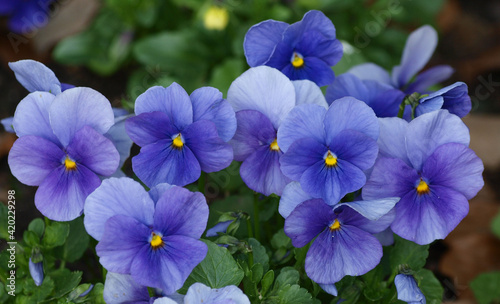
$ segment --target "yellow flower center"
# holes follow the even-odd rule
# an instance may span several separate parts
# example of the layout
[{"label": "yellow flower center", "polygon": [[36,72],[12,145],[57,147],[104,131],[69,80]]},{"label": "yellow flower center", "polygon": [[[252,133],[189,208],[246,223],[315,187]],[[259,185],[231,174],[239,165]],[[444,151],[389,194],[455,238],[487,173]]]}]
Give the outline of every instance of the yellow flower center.
[{"label": "yellow flower center", "polygon": [[303,57],[299,54],[294,52],[291,62],[294,67],[296,68],[300,68],[304,65],[304,61]]},{"label": "yellow flower center", "polygon": [[420,195],[429,193],[430,191],[428,184],[422,179],[420,179],[420,181],[416,188],[417,193]]},{"label": "yellow flower center", "polygon": [[280,149],[277,143],[277,139],[274,139],[272,143],[270,145],[270,149],[274,151],[279,151]]},{"label": "yellow flower center", "polygon": [[325,163],[327,167],[333,167],[337,165],[337,159],[329,150],[325,158]]},{"label": "yellow flower center", "polygon": [[339,219],[335,219],[333,223],[329,226],[330,231],[334,231],[340,229],[340,225],[341,226],[339,221],[337,220]]},{"label": "yellow flower center", "polygon": [[157,249],[162,246],[163,246],[164,243],[161,236],[153,232],[152,234],[152,238],[150,242],[150,244],[153,249]]},{"label": "yellow flower center", "polygon": [[223,30],[227,26],[229,19],[229,15],[227,9],[226,9],[222,7],[213,6],[208,9],[204,15],[204,25],[206,29],[211,30]]},{"label": "yellow flower center", "polygon": [[182,149],[182,148],[184,144],[181,138],[181,136],[179,133],[173,140],[173,141],[172,145],[173,143],[174,148],[181,149]]},{"label": "yellow flower center", "polygon": [[68,157],[66,157],[64,161],[64,164],[67,171],[76,170],[76,166],[77,166],[75,161],[72,160]]}]

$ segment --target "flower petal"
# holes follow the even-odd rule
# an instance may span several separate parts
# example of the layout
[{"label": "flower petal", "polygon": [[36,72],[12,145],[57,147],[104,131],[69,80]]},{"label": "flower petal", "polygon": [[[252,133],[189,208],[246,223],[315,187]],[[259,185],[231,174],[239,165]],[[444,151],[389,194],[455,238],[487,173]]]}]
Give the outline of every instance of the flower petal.
[{"label": "flower petal", "polygon": [[346,72],[352,74],[362,80],[372,80],[388,85],[393,86],[392,81],[387,71],[381,67],[375,64],[371,63],[364,63],[353,67]]},{"label": "flower petal", "polygon": [[85,166],[89,169],[98,174],[104,176],[109,176],[117,170],[120,158],[119,154],[112,142],[89,126],[85,126],[75,133],[66,150],[69,156],[76,162]]},{"label": "flower petal", "polygon": [[296,95],[296,105],[307,104],[315,104],[320,106],[328,110],[328,104],[321,90],[314,82],[307,80],[296,80],[291,82],[294,86]]},{"label": "flower petal", "polygon": [[[335,78],[335,74],[331,68],[327,63],[322,60],[318,58],[309,56],[304,58],[304,65],[299,68],[295,68],[290,62],[280,70],[291,79],[289,80],[305,80],[303,79],[311,80],[319,86],[329,85],[333,82]],[[291,56],[286,57],[290,58]]]},{"label": "flower petal", "polygon": [[336,39],[336,31],[334,26],[332,22],[323,12],[316,10],[310,10],[303,16],[302,20],[291,25],[286,29],[283,35],[283,40],[290,45],[294,46],[300,42],[300,41],[307,32],[312,32],[316,31],[322,34],[325,38],[330,39]]},{"label": "flower petal", "polygon": [[379,152],[381,156],[394,158],[398,158],[404,161],[408,165],[412,165],[408,159],[406,148],[406,137],[408,126],[408,122],[403,119],[395,117],[390,118],[379,118],[378,120],[380,128],[380,134],[377,143],[379,147]]},{"label": "flower petal", "polygon": [[375,237],[368,233],[353,226],[343,225],[340,229],[332,232],[328,229],[321,233],[312,244],[307,254],[305,264],[305,269],[308,276],[314,281],[320,284],[332,284],[341,280],[345,275],[356,276],[362,275],[372,269],[379,263],[382,256],[382,246]]},{"label": "flower petal", "polygon": [[118,167],[118,171],[123,166],[124,162],[128,159],[130,155],[130,151],[133,144],[133,142],[127,133],[125,125],[127,117],[115,117],[115,123],[108,131],[104,136],[110,140],[118,151],[120,158]]},{"label": "flower petal", "polygon": [[249,66],[253,67],[263,65],[266,63],[272,54],[276,45],[282,40],[283,31],[289,26],[287,23],[273,20],[266,20],[251,27],[248,31],[245,36],[243,45],[246,58]]},{"label": "flower petal", "polygon": [[205,197],[199,192],[192,192],[181,187],[174,186],[164,192],[157,202],[154,217],[154,229],[163,233],[163,235],[182,235],[194,238],[199,238],[205,230],[208,219],[208,206]]},{"label": "flower petal", "polygon": [[15,62],[9,62],[8,64],[10,68],[15,74],[16,78],[21,84],[24,87],[30,92],[40,91],[50,93],[54,95],[57,95],[61,93],[61,84],[53,72],[53,71],[40,62],[32,60],[20,60]]},{"label": "flower petal", "polygon": [[240,168],[240,174],[242,179],[249,188],[255,191],[263,194],[267,196],[273,194],[281,195],[284,188],[290,181],[281,171],[279,160],[282,154],[281,151],[272,151],[269,146],[261,146],[246,159],[242,164]]},{"label": "flower petal", "polygon": [[469,200],[473,198],[484,185],[484,181],[482,175],[484,168],[482,161],[472,150],[461,144],[450,143],[439,146],[429,157],[424,164],[422,170],[422,175],[429,179],[429,183],[447,187],[452,189],[462,194]]},{"label": "flower petal", "polygon": [[140,184],[130,178],[124,177],[122,178],[115,178],[105,179],[99,187],[86,198],[84,209],[85,216],[84,221],[85,227],[88,233],[97,240],[101,240],[103,234],[106,221],[115,215],[125,215],[133,218],[147,226],[153,225],[154,203],[148,194]]},{"label": "flower petal", "polygon": [[376,200],[362,200],[343,203],[336,205],[334,209],[344,206],[351,208],[364,217],[370,220],[374,221],[379,219],[393,209],[396,204],[400,199],[399,197],[390,197]]},{"label": "flower petal", "polygon": [[233,107],[236,112],[243,110],[255,110],[260,112],[269,118],[276,130],[290,110],[295,106],[295,91],[292,83],[286,76],[277,70],[266,66],[259,66],[248,70],[236,79],[231,85],[228,91],[227,100]]},{"label": "flower petal", "polygon": [[149,187],[162,183],[166,183],[183,186],[193,182],[197,180],[201,173],[200,164],[191,150],[186,145],[180,150],[172,147],[172,140],[160,140],[159,142],[142,147],[140,153],[136,156],[132,158],[132,164],[133,170],[140,179]]},{"label": "flower petal", "polygon": [[35,204],[38,210],[44,215],[50,219],[58,221],[69,221],[74,219],[81,215],[86,197],[96,189],[100,185],[101,181],[97,175],[81,164],[76,170],[67,171],[64,166],[60,166],[49,174],[40,185],[35,195]]},{"label": "flower petal", "polygon": [[[134,218],[124,215],[115,215],[106,221],[104,231],[100,240],[96,247],[96,252],[99,257],[99,262],[110,272],[114,272],[124,274],[130,274],[134,258],[140,254],[141,250],[152,248],[147,239],[151,236],[151,230],[146,226]],[[136,280],[140,285],[148,286],[139,282]]]},{"label": "flower petal", "polygon": [[290,237],[294,247],[300,248],[306,245],[325,229],[330,225],[330,223],[334,218],[333,209],[320,199],[312,199],[303,202],[294,209],[286,219],[284,228],[286,235]]},{"label": "flower petal", "polygon": [[228,142],[233,137],[237,127],[237,124],[234,110],[228,102],[222,98],[222,94],[218,89],[210,87],[204,87],[196,90],[189,96],[193,105],[193,109],[194,121],[203,120],[207,120],[211,121],[216,125],[218,134],[223,141]]},{"label": "flower petal", "polygon": [[295,107],[287,116],[278,130],[278,145],[282,151],[287,152],[292,144],[296,141],[303,138],[313,139],[319,143],[325,143],[325,134],[323,122],[326,112],[325,108],[314,104],[303,104]]},{"label": "flower petal", "polygon": [[428,25],[424,25],[411,33],[406,42],[400,65],[393,67],[392,76],[393,83],[397,85],[399,89],[409,82],[413,76],[417,74],[427,63],[431,57],[437,45],[438,37],[435,29]]},{"label": "flower petal", "polygon": [[375,162],[378,152],[378,146],[376,141],[362,133],[350,129],[341,131],[330,143],[329,146],[330,150],[337,156],[337,158],[348,162],[362,170],[365,170],[371,168]]},{"label": "flower petal", "polygon": [[351,97],[344,97],[333,102],[325,115],[324,122],[326,134],[326,143],[332,142],[333,138],[339,134],[342,130],[349,129],[354,130],[362,133],[370,137],[375,140],[377,140],[379,133],[379,127],[377,119],[372,109],[363,102]]},{"label": "flower petal", "polygon": [[83,87],[69,89],[56,96],[52,103],[49,113],[50,121],[53,131],[64,147],[67,146],[76,132],[86,125],[91,127],[101,134],[105,134],[114,123],[114,117],[110,102],[100,93],[92,89]]},{"label": "flower petal", "polygon": [[18,137],[29,135],[35,135],[46,139],[58,145],[60,144],[58,139],[54,133],[50,124],[49,117],[49,110],[52,103],[55,98],[55,96],[49,93],[43,92],[37,92],[27,95],[18,105],[12,123],[14,129]]},{"label": "flower petal", "polygon": [[324,156],[328,149],[327,147],[321,144],[314,139],[310,138],[301,138],[294,142],[280,160],[282,173],[289,178],[298,182],[306,170],[318,162],[324,164]]},{"label": "flower petal", "polygon": [[12,173],[19,181],[27,185],[34,186],[40,185],[47,176],[56,168],[62,165],[61,161],[64,159],[64,152],[57,145],[50,141],[40,137],[28,135],[19,138],[15,141],[9,153],[8,160],[9,166]]},{"label": "flower petal", "polygon": [[195,266],[199,264],[205,257],[207,253],[207,245],[200,241],[189,237],[178,235],[164,236],[163,239],[166,245],[154,251],[149,244],[141,248],[134,259],[131,268],[131,274],[135,281],[142,285],[159,288],[166,294],[170,294],[181,288],[187,278]]},{"label": "flower petal", "polygon": [[214,172],[219,171],[229,166],[233,159],[233,151],[231,145],[223,141],[218,135],[216,126],[213,122],[206,120],[199,120],[190,125],[183,130],[182,135],[184,136],[185,144],[193,153],[198,161],[201,169],[205,172]]},{"label": "flower petal", "polygon": [[416,170],[421,170],[423,164],[428,157],[434,152],[436,148],[443,144],[450,143],[459,143],[468,146],[470,141],[470,136],[468,127],[462,121],[458,116],[451,114],[445,110],[440,110],[425,114],[416,118],[408,125],[408,129],[406,137],[406,143],[408,158]]},{"label": "flower petal", "polygon": [[136,283],[130,275],[108,272],[106,275],[103,294],[104,301],[109,304],[136,303],[149,303],[150,297],[146,286],[142,286]]},{"label": "flower petal", "polygon": [[439,65],[430,68],[416,76],[415,81],[412,82],[405,91],[406,93],[411,94],[415,92],[419,92],[422,93],[431,86],[432,86],[446,80],[454,73],[454,69],[450,66],[446,65]]},{"label": "flower petal", "polygon": [[157,111],[155,112],[149,112],[140,114],[134,117],[131,117],[126,120],[126,130],[132,141],[141,147],[151,144],[163,139],[169,139],[180,131],[174,126],[166,113]]},{"label": "flower petal", "polygon": [[396,287],[398,300],[404,301],[408,303],[421,303],[425,304],[426,300],[424,295],[418,287],[416,280],[411,275],[399,274],[394,278],[394,283]]},{"label": "flower petal", "polygon": [[223,287],[224,288],[213,289],[201,283],[195,283],[190,286],[186,294],[185,303],[204,303],[211,304],[209,303],[217,304],[215,303],[228,304],[251,304],[248,298],[243,292],[243,291],[236,286],[232,285]]},{"label": "flower petal", "polygon": [[185,127],[193,122],[193,111],[191,101],[186,91],[178,84],[174,82],[167,88],[156,86],[150,88],[136,99],[135,108],[135,114],[139,115],[143,113],[159,111],[167,114],[170,120],[177,129],[181,130]]},{"label": "flower petal", "polygon": [[284,189],[279,203],[279,213],[286,219],[296,207],[301,203],[305,201],[314,198],[306,193],[301,187],[299,182],[293,182],[289,183]]},{"label": "flower petal", "polygon": [[239,161],[243,161],[259,148],[263,145],[269,145],[276,137],[276,131],[267,117],[260,112],[253,110],[243,110],[236,113],[237,123],[237,129],[235,135],[229,143],[232,145],[234,153],[234,160]]}]

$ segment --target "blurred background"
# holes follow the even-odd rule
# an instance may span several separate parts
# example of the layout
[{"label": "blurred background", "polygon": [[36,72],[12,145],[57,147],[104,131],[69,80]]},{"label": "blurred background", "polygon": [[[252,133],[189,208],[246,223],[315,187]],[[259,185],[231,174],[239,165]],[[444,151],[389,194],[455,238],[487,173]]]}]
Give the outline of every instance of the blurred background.
[{"label": "blurred background", "polygon": [[[293,23],[300,20],[309,9],[320,9],[332,20],[337,30],[337,38],[344,42],[344,57],[333,69],[339,75],[358,63],[373,62],[389,69],[398,64],[408,34],[423,24],[431,24],[439,32],[439,45],[427,67],[442,64],[452,65],[456,72],[444,85],[463,80],[468,86],[473,105],[471,113],[464,120],[471,130],[471,147],[485,163],[485,188],[470,202],[470,213],[447,238],[432,245],[427,267],[435,272],[445,288],[445,301],[457,303],[488,303],[497,296],[500,300],[500,276],[490,275],[492,271],[500,271],[500,134],[500,1],[496,0],[295,0],[268,1],[258,0],[51,0],[4,0],[0,7],[0,118],[12,116],[19,101],[28,93],[17,81],[6,63],[28,58],[41,61],[54,71],[61,82],[93,88],[105,95],[114,106],[132,110],[135,98],[153,85],[169,86],[175,80],[189,92],[204,85],[215,86],[225,94],[232,81],[248,68],[243,51],[243,40],[248,28],[262,20],[272,19]],[[35,188],[22,185],[13,178],[7,165],[7,155],[16,135],[0,131],[0,201],[6,202],[8,189],[16,189],[17,231],[19,238],[32,218],[41,217],[33,203]],[[492,288],[499,294],[482,295]]]}]

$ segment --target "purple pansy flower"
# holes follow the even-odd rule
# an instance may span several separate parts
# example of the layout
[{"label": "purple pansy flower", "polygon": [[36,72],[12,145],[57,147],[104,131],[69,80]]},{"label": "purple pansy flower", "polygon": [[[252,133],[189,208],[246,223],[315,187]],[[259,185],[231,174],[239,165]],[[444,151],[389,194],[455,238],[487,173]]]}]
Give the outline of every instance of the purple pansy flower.
[{"label": "purple pansy flower", "polygon": [[48,13],[50,10],[50,4],[55,0],[2,0],[0,4],[0,15],[9,16],[9,20],[8,25],[10,30],[18,34],[28,33],[38,28],[45,26],[48,21]]},{"label": "purple pansy flower", "polygon": [[363,199],[375,199],[390,196],[401,197],[401,201],[396,205],[396,218],[390,227],[394,232],[404,238],[423,245],[446,237],[468,213],[468,200],[475,196],[484,184],[482,176],[483,166],[482,162],[468,146],[470,138],[467,126],[456,116],[445,110],[439,110],[419,116],[410,123],[398,118],[379,118],[381,130],[379,140],[380,155],[362,192]]},{"label": "purple pansy flower", "polygon": [[412,275],[399,274],[395,277],[394,281],[397,291],[397,296],[399,300],[406,302],[410,304],[426,304],[426,299],[422,292],[419,288],[416,281]]},{"label": "purple pansy flower", "polygon": [[215,88],[205,87],[196,90],[190,95],[176,82],[166,88],[158,86],[149,89],[138,97],[135,104],[135,116],[127,120],[126,129],[131,139],[142,148],[140,153],[132,159],[133,170],[142,181],[150,187],[160,183],[168,183],[182,186],[194,182],[199,178],[201,171],[208,172],[214,172],[227,168],[233,159],[232,147],[227,143],[232,137],[236,128],[236,121],[234,112],[230,105],[222,98],[222,93]]},{"label": "purple pansy flower", "polygon": [[399,199],[394,197],[370,201],[358,201],[337,204],[333,207],[327,204],[321,199],[313,199],[301,189],[300,184],[292,181],[285,189],[279,205],[279,212],[285,219],[284,231],[291,239],[294,247],[303,247],[315,238],[307,254],[305,262],[305,269],[308,276],[330,294],[336,294],[335,283],[342,279],[345,275],[362,275],[375,267],[379,262],[382,255],[382,246],[373,235],[387,229],[394,218],[394,213],[390,212]]},{"label": "purple pansy flower", "polygon": [[285,153],[280,160],[282,173],[292,180],[299,181],[303,189],[311,196],[324,199],[327,204],[334,205],[346,194],[360,189],[366,183],[366,177],[363,171],[372,167],[378,154],[377,140],[379,129],[378,122],[373,110],[364,103],[352,97],[345,97],[333,102],[328,110],[316,105],[299,105],[289,113],[278,131],[278,144]]},{"label": "purple pansy flower", "polygon": [[35,204],[39,211],[50,219],[61,221],[69,221],[82,214],[85,198],[101,184],[100,176],[109,176],[116,171],[119,163],[119,154],[112,142],[103,135],[113,126],[114,120],[110,102],[98,92],[89,88],[72,88],[56,96],[45,92],[35,92],[30,94],[19,103],[14,116],[13,125],[19,137],[11,149],[8,160],[12,174],[22,183],[32,186],[39,186],[35,196]]},{"label": "purple pansy flower", "polygon": [[165,294],[171,294],[180,288],[195,266],[203,260],[207,252],[207,246],[199,240],[206,227],[208,216],[208,208],[204,196],[198,192],[194,193],[180,187],[162,184],[154,188],[153,193],[148,194],[140,184],[129,178],[109,178],[86,199],[84,224],[88,233],[99,241],[96,251],[101,263],[108,271],[131,275],[138,284],[162,289]]},{"label": "purple pansy flower", "polygon": [[463,117],[469,113],[472,107],[470,96],[468,94],[468,88],[466,84],[462,82],[457,82],[430,94],[419,99],[419,104],[415,110],[415,117],[429,112],[441,109],[446,109],[451,113],[461,117]]},{"label": "purple pansy flower", "polygon": [[335,75],[331,68],[341,59],[343,51],[341,42],[336,39],[336,31],[332,21],[319,11],[313,10],[305,14],[302,20],[291,25],[283,22],[272,20],[264,21],[251,27],[245,36],[244,45],[245,55],[249,66],[254,67],[262,65],[273,67],[279,70],[292,80],[300,80],[307,79],[313,81],[319,86],[327,85],[333,82]]},{"label": "purple pansy flower", "polygon": [[233,82],[228,91],[228,101],[233,107],[236,112],[237,124],[237,129],[234,137],[230,142],[233,147],[235,160],[243,162],[240,168],[240,173],[243,180],[250,189],[265,195],[275,194],[280,195],[285,185],[291,181],[281,173],[279,160],[283,154],[277,142],[277,131],[286,115],[297,105],[308,103],[312,103],[325,109],[327,105],[320,88],[310,81],[305,80],[297,81],[291,81],[283,74],[276,69],[264,66],[249,69]]}]

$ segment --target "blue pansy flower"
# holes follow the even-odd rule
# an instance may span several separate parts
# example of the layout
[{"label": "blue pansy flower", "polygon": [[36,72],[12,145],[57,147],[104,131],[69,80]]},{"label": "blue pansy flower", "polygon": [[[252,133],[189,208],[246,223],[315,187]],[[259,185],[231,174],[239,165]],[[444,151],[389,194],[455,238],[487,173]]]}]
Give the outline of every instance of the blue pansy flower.
[{"label": "blue pansy flower", "polygon": [[470,111],[472,107],[471,99],[468,93],[468,88],[466,84],[462,82],[457,82],[430,94],[419,99],[419,104],[415,110],[415,116],[419,116],[426,113],[441,109],[446,109],[451,113],[461,117],[466,116]]},{"label": "blue pansy flower", "polygon": [[254,67],[262,65],[273,67],[279,70],[292,80],[308,79],[320,86],[331,84],[335,77],[334,73],[331,68],[341,59],[343,51],[341,42],[336,39],[336,31],[332,21],[319,11],[313,10],[305,14],[302,20],[291,25],[283,22],[272,20],[264,21],[251,27],[245,36],[244,45],[245,56],[250,67]]},{"label": "blue pansy flower", "polygon": [[273,68],[265,66],[252,68],[245,72],[232,83],[228,91],[228,101],[233,107],[236,112],[237,128],[234,138],[229,142],[233,147],[235,160],[243,162],[240,168],[240,174],[243,180],[250,189],[265,195],[275,194],[280,195],[285,185],[291,181],[281,172],[279,160],[283,154],[281,147],[277,144],[277,132],[284,118],[297,104],[312,103],[325,109],[327,105],[320,88],[310,81],[305,80],[297,81],[290,81],[284,74]]},{"label": "blue pansy flower", "polygon": [[34,92],[30,94],[19,103],[14,116],[13,125],[18,137],[10,151],[8,161],[12,174],[22,183],[32,186],[39,186],[35,196],[35,205],[42,214],[53,220],[62,221],[72,220],[81,215],[85,198],[100,185],[102,176],[110,176],[117,170],[120,156],[113,143],[103,135],[114,125],[114,118],[110,103],[105,97],[98,92],[89,88],[71,88],[56,96],[45,92]]},{"label": "blue pansy flower", "polygon": [[203,260],[207,252],[207,246],[199,240],[206,227],[209,211],[204,196],[198,192],[193,193],[181,187],[162,184],[152,189],[149,195],[139,183],[129,178],[109,178],[86,199],[84,224],[88,233],[99,241],[96,251],[101,263],[108,271],[130,275],[140,285],[159,288],[166,294],[171,294],[180,288],[195,266]]},{"label": "blue pansy flower", "polygon": [[136,303],[153,304],[192,304],[196,303],[211,304],[229,303],[234,304],[250,304],[248,297],[238,287],[231,285],[216,289],[213,289],[201,283],[195,283],[189,287],[185,296],[177,293],[171,294],[165,294],[160,290],[156,290],[156,296],[150,297],[147,287],[137,284],[130,275],[126,275],[115,273],[107,273],[105,282],[103,296],[106,303],[111,304]]},{"label": "blue pansy flower", "polygon": [[146,185],[150,187],[160,183],[168,183],[182,186],[194,182],[200,177],[201,171],[208,172],[214,172],[227,168],[233,159],[232,147],[227,143],[232,137],[236,128],[236,120],[234,111],[228,103],[222,97],[222,93],[215,88],[205,87],[195,90],[190,96],[178,83],[174,83],[167,88],[156,86],[149,89],[138,97],[135,104],[135,116],[126,121],[126,129],[131,139],[142,148],[140,153],[132,159],[132,166],[135,173]]},{"label": "blue pansy flower", "polygon": [[337,204],[333,207],[321,199],[315,199],[302,190],[299,183],[293,181],[285,188],[279,204],[279,212],[285,219],[284,232],[291,238],[293,246],[302,247],[314,240],[308,251],[305,262],[305,269],[308,277],[319,284],[328,293],[336,295],[335,283],[342,279],[346,275],[356,276],[364,274],[375,267],[379,262],[382,256],[382,246],[373,235],[382,231],[389,227],[395,215],[391,211],[399,199],[395,197],[369,201],[358,201]]},{"label": "blue pansy flower", "polygon": [[39,27],[45,26],[45,24],[48,20],[48,13],[50,9],[50,4],[55,0],[2,0],[0,4],[0,16],[9,16],[8,26],[11,31],[21,34],[30,32]]},{"label": "blue pansy flower", "polygon": [[412,275],[399,274],[395,277],[394,281],[397,291],[397,296],[399,300],[406,302],[410,304],[426,304],[426,299],[422,292],[419,288],[416,281]]},{"label": "blue pansy flower", "polygon": [[484,184],[482,176],[483,168],[482,162],[468,146],[470,138],[467,126],[455,115],[451,114],[446,110],[439,110],[419,116],[409,123],[399,118],[379,118],[381,129],[379,140],[380,155],[362,192],[363,199],[375,199],[390,196],[401,197],[401,201],[396,205],[396,218],[390,228],[399,236],[420,244],[428,244],[437,239],[444,239],[467,214],[469,209],[468,200],[475,196]]},{"label": "blue pansy flower", "polygon": [[345,97],[333,102],[328,110],[316,105],[299,105],[289,113],[278,131],[278,144],[285,153],[280,161],[281,169],[285,176],[295,181],[299,181],[302,187],[307,193],[316,198],[323,198],[328,205],[336,204],[346,194],[360,189],[366,183],[366,177],[363,171],[372,167],[378,154],[377,140],[379,131],[378,121],[372,109],[362,102],[352,97]]}]

